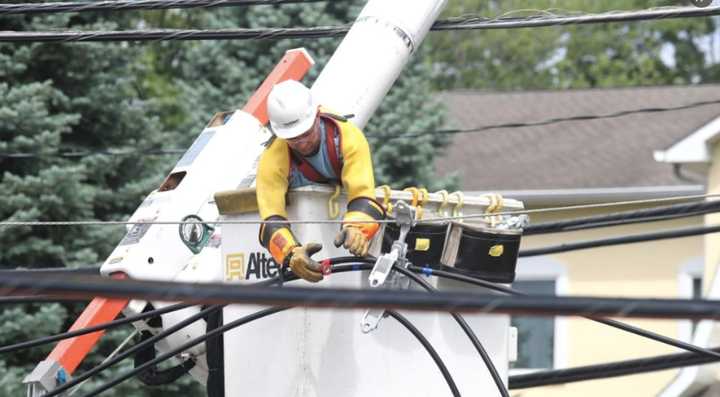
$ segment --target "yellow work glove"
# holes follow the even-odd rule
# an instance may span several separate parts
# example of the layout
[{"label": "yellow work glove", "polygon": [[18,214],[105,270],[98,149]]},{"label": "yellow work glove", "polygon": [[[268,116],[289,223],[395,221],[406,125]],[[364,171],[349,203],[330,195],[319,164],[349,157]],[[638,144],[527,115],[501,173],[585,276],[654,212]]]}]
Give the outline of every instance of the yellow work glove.
[{"label": "yellow work glove", "polygon": [[352,225],[347,225],[339,232],[334,241],[334,245],[337,247],[343,246],[347,249],[354,255],[359,257],[363,257],[367,255],[370,241],[359,227]]},{"label": "yellow work glove", "polygon": [[294,247],[291,251],[290,258],[288,264],[293,273],[299,277],[310,282],[317,282],[323,279],[322,265],[310,257],[322,249],[322,245],[317,243],[309,243],[302,246]]}]

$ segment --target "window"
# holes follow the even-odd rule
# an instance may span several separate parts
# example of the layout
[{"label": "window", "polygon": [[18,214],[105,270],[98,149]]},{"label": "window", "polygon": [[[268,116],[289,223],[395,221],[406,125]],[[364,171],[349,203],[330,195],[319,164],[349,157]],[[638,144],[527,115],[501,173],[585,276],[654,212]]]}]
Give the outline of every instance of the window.
[{"label": "window", "polygon": [[[692,299],[702,299],[702,293],[704,265],[702,258],[698,257],[691,260],[681,266],[678,277],[679,293],[679,298]],[[679,320],[679,335],[681,340],[691,342],[698,320]]]},{"label": "window", "polygon": [[[565,334],[565,319],[561,317],[531,316],[511,316],[511,326],[517,327],[517,361],[510,363],[511,374],[530,370],[560,368],[564,366],[566,341]],[[566,291],[567,278],[565,267],[552,259],[545,257],[522,258],[518,264],[517,280],[512,284],[513,288],[529,294],[550,295],[560,295]]]},{"label": "window", "polygon": [[[540,368],[554,368],[555,327],[555,317],[527,316],[512,316],[510,325],[517,328],[518,332],[517,346],[518,352],[517,362],[511,363],[511,368],[535,369]],[[556,285],[556,280],[534,280],[530,281],[517,281],[513,284],[513,288],[530,294],[555,295]]]}]

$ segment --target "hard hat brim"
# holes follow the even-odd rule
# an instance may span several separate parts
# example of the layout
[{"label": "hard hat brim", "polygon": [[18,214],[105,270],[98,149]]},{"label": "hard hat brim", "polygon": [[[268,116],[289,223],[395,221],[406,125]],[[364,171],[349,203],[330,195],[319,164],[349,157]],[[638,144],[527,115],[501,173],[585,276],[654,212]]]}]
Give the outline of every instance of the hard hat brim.
[{"label": "hard hat brim", "polygon": [[270,123],[272,130],[278,138],[291,139],[297,137],[308,131],[313,125],[318,112],[317,106],[315,106],[313,111],[301,120],[290,126],[283,126],[271,121]]}]

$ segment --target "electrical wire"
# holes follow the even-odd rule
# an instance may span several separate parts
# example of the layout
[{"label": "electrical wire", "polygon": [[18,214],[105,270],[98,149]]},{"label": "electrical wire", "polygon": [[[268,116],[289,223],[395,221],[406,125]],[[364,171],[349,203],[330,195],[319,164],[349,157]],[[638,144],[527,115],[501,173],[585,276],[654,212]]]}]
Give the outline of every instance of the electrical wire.
[{"label": "electrical wire", "polygon": [[[284,307],[273,308],[265,309],[233,321],[207,332],[207,333],[194,338],[178,347],[142,364],[114,379],[94,389],[82,397],[94,397],[111,388],[138,374],[146,369],[165,361],[190,348],[205,341],[210,338],[231,330],[246,323],[272,315],[288,309]],[[47,397],[51,397],[48,393]]]},{"label": "electrical wire", "polygon": [[[114,358],[122,349],[125,346],[140,332],[136,329],[131,332],[129,336],[124,339],[113,352],[112,352],[100,363],[103,364]],[[75,394],[88,380],[85,380],[76,387],[67,393],[67,396],[69,397]]]},{"label": "electrical wire", "polygon": [[[70,31],[62,32],[44,31],[28,32],[8,31],[0,32],[0,42],[75,42],[142,41],[189,40],[218,40],[222,39],[245,40],[265,40],[276,39],[333,37],[343,35],[349,31],[351,24],[346,25],[290,28],[226,29],[168,29],[109,31]],[[659,9],[566,16],[549,16],[545,14],[522,18],[498,18],[492,19],[476,17],[460,17],[436,22],[430,29],[434,31],[525,28],[598,23],[625,22],[720,15],[720,7],[697,8],[693,7],[668,7]]]},{"label": "electrical wire", "polygon": [[114,0],[112,1],[96,1],[87,3],[69,2],[43,3],[0,4],[0,15],[25,14],[56,13],[75,12],[108,11],[151,10],[227,7],[232,6],[275,5],[298,3],[307,3],[322,2],[328,0]]},{"label": "electrical wire", "polygon": [[[212,305],[166,329],[139,343],[112,359],[95,367],[59,386],[55,389],[47,393],[44,397],[49,397],[56,396],[73,387],[88,378],[133,355],[138,352],[154,345],[154,343],[170,335],[203,318],[212,313],[222,309],[223,305]],[[254,284],[256,287],[267,286],[271,285],[277,282],[277,277]],[[119,280],[109,280],[116,283]]]},{"label": "electrical wire", "polygon": [[[450,314],[459,325],[463,331],[468,337],[483,361],[489,372],[501,396],[506,397],[510,396],[492,360],[472,329],[461,315],[452,311]],[[409,278],[431,293],[436,293],[437,289],[428,283],[416,274],[400,266],[394,266],[394,269],[403,275]]]},{"label": "electrical wire", "polygon": [[[514,215],[571,211],[575,210],[614,207],[618,206],[641,205],[679,201],[704,200],[710,198],[719,198],[720,194],[701,194],[636,200],[620,201],[546,208],[503,211],[489,214],[485,213],[431,218],[417,221],[417,224],[437,224],[437,222],[484,218],[495,216]],[[0,227],[17,227],[21,226],[36,227],[98,226],[133,225],[179,225],[185,223],[181,221],[147,221],[143,220],[129,221],[102,221],[98,220],[84,221],[76,221],[65,220],[61,221],[0,221]],[[312,220],[217,220],[204,222],[213,225],[241,224],[342,224],[343,220],[331,219],[316,219]],[[382,220],[354,221],[356,223],[395,223],[395,219],[386,219]]]},{"label": "electrical wire", "polygon": [[[242,325],[288,309],[280,307],[267,309],[244,317],[212,330],[158,357],[143,364],[113,380],[96,388],[85,396],[95,396],[138,374],[147,368],[158,364],[208,339]],[[430,343],[412,323],[396,312],[388,311],[388,314],[394,318],[414,335],[430,355],[438,367],[452,392],[453,396],[460,396],[459,391],[446,366]],[[349,263],[358,259],[353,257],[332,258],[333,267],[331,272],[338,273],[349,271],[365,270],[372,267],[368,264],[339,265],[343,263]],[[288,281],[296,280],[297,276],[288,273]]]},{"label": "electrical wire", "polygon": [[[602,115],[580,115],[568,117],[559,117],[533,122],[522,122],[495,124],[464,129],[446,129],[410,132],[395,136],[390,136],[368,133],[365,137],[389,140],[407,138],[413,138],[430,135],[447,134],[459,134],[479,132],[496,129],[520,128],[542,126],[558,123],[581,120],[586,121],[619,117],[636,114],[665,112],[682,110],[720,103],[720,99],[715,100],[702,101],[671,107],[658,107],[634,109]],[[148,156],[177,155],[185,153],[187,149],[174,148],[141,150],[115,148],[117,149],[74,151],[26,152],[0,153],[0,158],[17,159],[27,159],[61,157],[72,158],[78,158],[98,155],[109,156]]]},{"label": "electrical wire", "polygon": [[[433,269],[421,268],[412,265],[409,270],[425,274],[429,274],[467,282],[484,287],[503,292],[510,293],[524,294],[524,293],[510,289],[510,288],[476,279],[470,278],[466,276],[442,271],[437,271]],[[337,271],[334,268],[334,272],[353,270],[365,270],[371,268],[371,266],[368,262],[364,264],[357,264],[342,266],[336,266]],[[334,263],[346,263],[358,260],[360,258],[348,257],[334,259]],[[295,275],[289,275],[288,279],[296,279]],[[430,285],[420,278],[424,282],[420,284]],[[365,262],[372,261],[366,259]]]},{"label": "electrical wire", "polygon": [[619,212],[604,215],[584,217],[551,222],[532,224],[523,229],[523,236],[574,231],[596,228],[632,224],[636,223],[662,221],[720,212],[720,200],[714,200],[685,204],[681,204],[629,211]]},{"label": "electrical wire", "polygon": [[470,18],[465,17],[453,18],[433,24],[432,30],[438,31],[449,30],[503,29],[527,28],[604,23],[648,21],[690,17],[700,17],[711,16],[720,14],[720,6],[700,8],[696,7],[672,7],[657,7],[644,10],[622,11],[568,15],[557,15],[553,13],[541,13],[532,16],[520,18],[499,18],[489,19],[480,17]]},{"label": "electrical wire", "polygon": [[137,150],[121,149],[91,150],[77,151],[59,151],[37,152],[22,152],[0,153],[0,159],[6,158],[9,159],[21,159],[52,158],[56,157],[65,158],[79,158],[99,155],[106,156],[150,156],[177,155],[185,153],[187,149],[168,148],[170,149]]},{"label": "electrical wire", "polygon": [[581,250],[585,249],[610,246],[646,242],[667,239],[679,238],[720,232],[720,225],[705,226],[676,229],[650,233],[621,236],[603,239],[592,240],[570,243],[556,245],[524,250],[519,250],[519,257],[529,257]]},{"label": "electrical wire", "polygon": [[470,292],[440,292],[429,294],[418,291],[405,291],[383,290],[373,291],[353,289],[289,287],[283,288],[267,288],[232,285],[225,283],[203,283],[127,280],[110,280],[100,277],[57,277],[49,278],[41,276],[12,275],[0,278],[0,286],[7,295],[34,293],[45,293],[62,295],[137,298],[146,300],[175,301],[214,304],[223,303],[258,304],[270,306],[300,306],[326,308],[360,308],[403,309],[433,311],[549,315],[570,315],[604,317],[686,318],[720,318],[720,301],[710,300],[604,298],[597,297],[505,296],[481,294]]},{"label": "electrical wire", "polygon": [[18,350],[30,348],[39,346],[65,339],[71,338],[99,331],[103,331],[123,325],[156,317],[163,314],[184,309],[193,306],[189,304],[177,303],[163,308],[141,313],[93,326],[49,336],[43,337],[28,341],[13,344],[0,347],[0,354],[5,354],[14,352]]},{"label": "electrical wire", "polygon": [[451,374],[437,352],[432,345],[416,327],[406,318],[397,312],[392,310],[387,310],[386,313],[397,321],[407,329],[422,345],[429,354],[441,372],[446,382],[450,388],[453,396],[460,397],[461,395],[453,379]]},{"label": "electrical wire", "polygon": [[[649,339],[675,347],[688,351],[720,359],[720,353],[715,351],[672,338],[644,329],[639,328],[619,321],[589,316],[583,316],[588,319],[609,326]],[[495,291],[517,296],[531,296],[521,291],[508,287],[483,280],[447,271],[425,267],[419,267],[411,265],[408,269],[413,272],[421,274],[431,275],[471,284]]]},{"label": "electrical wire", "polygon": [[586,121],[616,118],[630,115],[652,113],[658,113],[690,109],[720,103],[720,99],[713,99],[715,100],[700,101],[677,106],[661,107],[654,107],[634,109],[605,114],[591,114],[566,117],[557,117],[531,122],[516,122],[496,124],[492,124],[470,128],[458,129],[443,129],[430,131],[410,132],[392,136],[376,134],[365,134],[369,138],[381,138],[385,140],[403,139],[416,138],[429,135],[450,135],[485,132],[489,130],[504,129],[511,129],[544,126],[554,124],[575,121]]},{"label": "electrical wire", "polygon": [[146,348],[152,348],[154,343],[180,330],[212,313],[222,309],[223,305],[213,305],[187,318],[180,322],[137,344],[111,359],[87,371],[82,374],[72,378],[63,384],[45,394],[44,397],[48,397],[57,396],[74,387],[94,375],[125,359]]},{"label": "electrical wire", "polygon": [[[720,361],[720,359],[695,353],[676,353],[672,354],[661,355],[636,359],[553,370],[539,371],[528,374],[509,376],[509,386],[511,390],[591,380],[638,374],[711,363]],[[711,350],[720,353],[720,347],[716,347]]]}]

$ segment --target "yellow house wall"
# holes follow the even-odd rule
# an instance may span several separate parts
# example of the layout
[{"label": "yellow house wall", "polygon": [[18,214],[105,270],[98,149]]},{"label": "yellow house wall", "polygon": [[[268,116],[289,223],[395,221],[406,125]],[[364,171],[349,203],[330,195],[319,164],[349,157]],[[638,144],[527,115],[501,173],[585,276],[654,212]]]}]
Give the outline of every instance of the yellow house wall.
[{"label": "yellow house wall", "polygon": [[[715,248],[720,246],[720,234],[709,234],[704,237],[706,249],[705,262],[705,270],[704,287],[706,292],[710,282],[714,276],[720,259],[720,249]],[[713,161],[709,169],[707,191],[708,194],[720,194],[720,161]],[[715,225],[720,224],[720,214],[710,214],[705,216],[705,223],[708,225]],[[714,145],[712,159],[720,159],[720,145]]]},{"label": "yellow house wall", "polygon": [[[564,294],[571,295],[628,297],[661,297],[674,298],[680,296],[679,276],[682,266],[703,256],[703,236],[583,250],[548,256],[565,267],[567,272],[567,289]],[[567,318],[564,322],[566,340],[555,342],[565,344],[565,355],[562,359],[568,367],[609,362],[675,352],[673,348],[582,318]],[[585,397],[602,396],[654,396],[668,384],[676,374],[676,369],[639,375],[572,383],[560,386],[551,386],[518,390],[510,393],[515,396],[581,396]],[[661,230],[701,225],[702,217],[687,219],[528,237],[523,240],[523,248],[537,247],[575,241],[588,240],[620,235],[646,233]],[[620,319],[633,325],[651,330],[675,338],[679,337],[680,323],[676,320],[654,320]],[[576,211],[555,214],[551,217],[536,215],[532,217],[533,223],[600,214],[600,211]],[[622,210],[614,207],[609,212]]]}]

